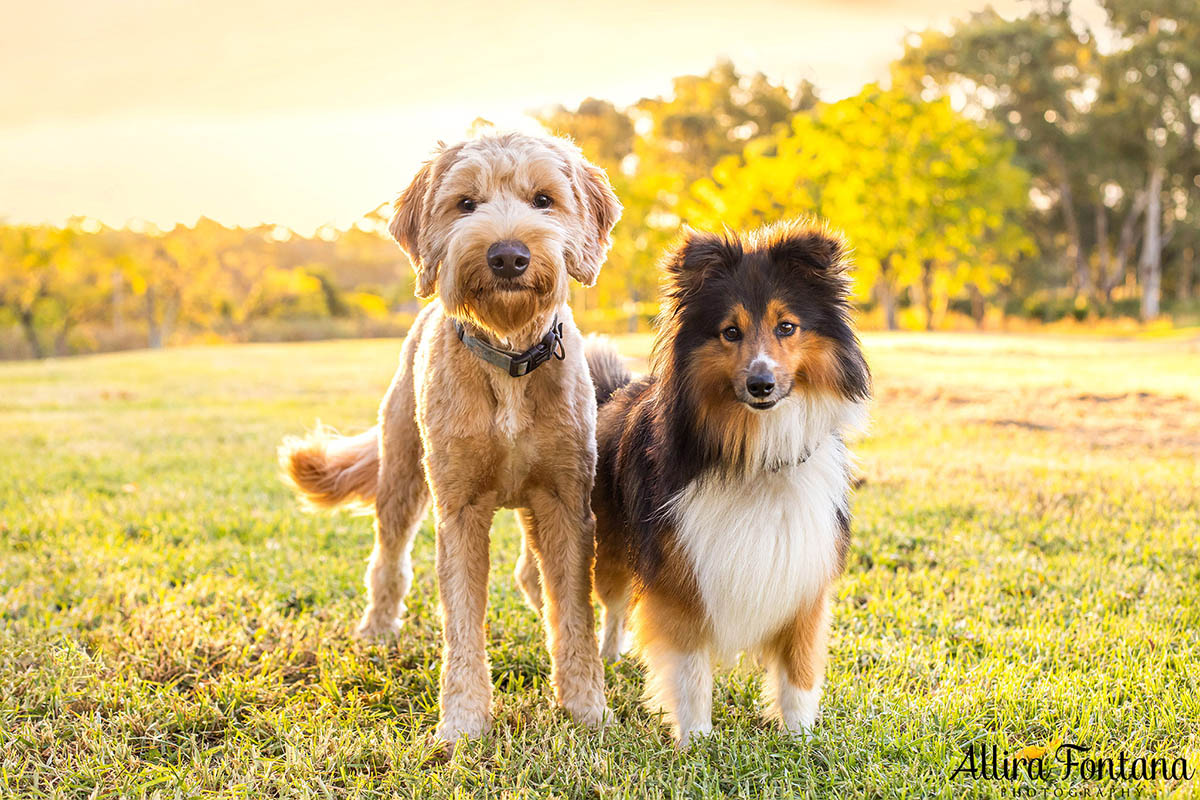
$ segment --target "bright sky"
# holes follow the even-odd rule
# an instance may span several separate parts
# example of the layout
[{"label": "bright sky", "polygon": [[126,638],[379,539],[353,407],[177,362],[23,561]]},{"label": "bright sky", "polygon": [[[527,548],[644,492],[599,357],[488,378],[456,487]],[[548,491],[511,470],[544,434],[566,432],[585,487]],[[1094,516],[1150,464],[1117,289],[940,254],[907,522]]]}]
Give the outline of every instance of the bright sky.
[{"label": "bright sky", "polygon": [[[206,215],[230,224],[280,223],[307,233],[326,222],[344,226],[400,191],[439,138],[455,140],[477,116],[505,125],[520,125],[524,111],[555,103],[574,104],[590,95],[625,103],[666,92],[674,75],[704,72],[720,57],[730,57],[744,71],[762,70],[778,81],[813,80],[828,100],[854,93],[865,82],[882,78],[906,31],[941,25],[981,3],[974,0],[840,0],[688,0],[608,0],[604,3],[371,0],[42,0],[6,4],[0,50],[0,219],[59,222],[76,213],[119,225],[141,218],[165,226]],[[995,0],[1003,14],[1018,8],[1020,0]]]}]

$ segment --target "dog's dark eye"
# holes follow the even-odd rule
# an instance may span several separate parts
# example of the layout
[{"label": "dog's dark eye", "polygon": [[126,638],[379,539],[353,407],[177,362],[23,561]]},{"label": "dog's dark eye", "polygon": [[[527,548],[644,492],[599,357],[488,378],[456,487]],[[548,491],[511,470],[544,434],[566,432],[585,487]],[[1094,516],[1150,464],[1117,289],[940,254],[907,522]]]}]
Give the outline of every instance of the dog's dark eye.
[{"label": "dog's dark eye", "polygon": [[457,208],[464,213],[471,213],[476,210],[477,205],[475,201],[469,198],[461,198],[457,204]]},{"label": "dog's dark eye", "polygon": [[721,331],[721,336],[726,340],[732,342],[740,340],[742,337],[742,333],[738,327],[734,326],[730,326]]},{"label": "dog's dark eye", "polygon": [[553,199],[544,193],[539,193],[534,196],[532,203],[533,207],[539,209],[549,209],[553,204]]},{"label": "dog's dark eye", "polygon": [[776,328],[776,334],[781,337],[791,336],[795,331],[796,327],[794,323],[788,322],[780,322]]}]

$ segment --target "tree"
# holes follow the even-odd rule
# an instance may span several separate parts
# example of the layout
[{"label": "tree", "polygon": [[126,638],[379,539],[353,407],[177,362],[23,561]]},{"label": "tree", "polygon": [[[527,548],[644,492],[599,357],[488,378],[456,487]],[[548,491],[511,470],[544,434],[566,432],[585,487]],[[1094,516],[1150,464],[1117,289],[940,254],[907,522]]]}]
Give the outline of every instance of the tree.
[{"label": "tree", "polygon": [[919,91],[926,99],[955,96],[964,104],[964,112],[975,119],[996,121],[1016,145],[1017,161],[1032,175],[1033,187],[1041,203],[1061,219],[1061,228],[1048,219],[1039,228],[1043,250],[1056,251],[1059,231],[1066,231],[1065,254],[1070,267],[1070,280],[1081,295],[1091,294],[1094,286],[1089,265],[1081,193],[1087,185],[1086,123],[1089,98],[1096,88],[1097,53],[1092,37],[1072,18],[1068,1],[1046,0],[1024,17],[1008,21],[989,7],[956,24],[949,34],[934,30],[913,36],[906,44],[905,54],[893,67],[893,85],[911,91]]},{"label": "tree", "polygon": [[772,138],[750,144],[740,156],[727,157],[709,177],[695,182],[685,212],[688,222],[710,229],[723,225],[749,227],[796,215],[817,214],[846,232],[856,254],[856,293],[861,300],[873,293],[883,308],[888,328],[897,328],[896,305],[901,291],[916,292],[924,308],[926,326],[931,328],[951,297],[973,289],[986,295],[1007,279],[1010,261],[1034,249],[1017,220],[1028,198],[1028,176],[1013,163],[1013,147],[994,130],[954,113],[947,99],[927,102],[871,85],[856,97],[818,107],[813,115],[796,115],[789,129]]},{"label": "tree", "polygon": [[794,92],[772,83],[764,75],[740,75],[730,62],[720,62],[706,74],[676,77],[670,96],[644,99],[624,111],[604,100],[587,99],[573,110],[559,106],[542,113],[538,118],[550,131],[574,138],[587,156],[606,169],[624,208],[623,221],[613,230],[613,245],[603,280],[593,289],[575,291],[576,310],[607,308],[609,316],[627,317],[631,330],[657,306],[659,276],[656,262],[667,245],[679,233],[679,207],[691,182],[708,174],[721,158],[741,152],[751,140],[768,136],[786,125],[793,114],[810,109],[816,102],[813,86],[804,82]]},{"label": "tree", "polygon": [[634,108],[634,114],[647,130],[637,141],[635,149],[642,172],[678,175],[684,186],[704,175],[725,156],[739,153],[752,139],[771,135],[797,112],[816,103],[812,85],[805,82],[794,95],[782,86],[773,84],[761,73],[749,77],[739,74],[731,61],[721,61],[703,76],[683,76],[673,79],[673,93],[668,97],[642,99]]},{"label": "tree", "polygon": [[[1175,256],[1175,292],[1190,291],[1188,247],[1170,248],[1172,237],[1191,233],[1181,222],[1191,217],[1196,191],[1200,90],[1195,79],[1200,70],[1200,3],[1195,0],[1101,0],[1108,19],[1107,36],[1114,44],[1107,52],[1096,47],[1094,34],[1074,15],[1068,0],[1042,0],[1024,17],[1007,21],[991,10],[974,14],[947,34],[933,30],[912,38],[893,72],[895,83],[924,91],[925,95],[960,97],[968,114],[999,122],[1016,142],[1019,160],[1032,173],[1038,206],[1028,219],[1047,253],[1064,253],[1075,290],[1108,303],[1121,283],[1139,286],[1144,320],[1158,314],[1164,277],[1168,270],[1163,253]],[[1033,277],[1036,284],[1054,284],[1053,262],[1048,272]],[[1129,268],[1140,243],[1136,276]]]},{"label": "tree", "polygon": [[10,310],[18,321],[33,356],[40,359],[47,355],[48,348],[39,336],[40,322],[51,306],[63,306],[60,295],[71,287],[63,274],[77,237],[77,232],[69,228],[56,228],[48,226],[6,226],[0,229],[0,305]]},{"label": "tree", "polygon": [[1200,146],[1200,87],[1196,79],[1200,72],[1200,2],[1194,0],[1102,0],[1110,24],[1124,45],[1108,57],[1113,64],[1104,90],[1108,99],[1124,113],[1113,114],[1127,126],[1130,152],[1140,165],[1144,182],[1145,214],[1139,268],[1142,319],[1151,319],[1160,313],[1164,250],[1178,221],[1189,218],[1189,207],[1196,203],[1197,151]]},{"label": "tree", "polygon": [[574,111],[558,105],[539,114],[539,121],[548,129],[560,135],[565,135],[572,139],[591,160],[611,173],[621,173],[626,159],[633,153],[636,134],[633,121],[627,113],[618,109],[609,101],[587,98]]}]

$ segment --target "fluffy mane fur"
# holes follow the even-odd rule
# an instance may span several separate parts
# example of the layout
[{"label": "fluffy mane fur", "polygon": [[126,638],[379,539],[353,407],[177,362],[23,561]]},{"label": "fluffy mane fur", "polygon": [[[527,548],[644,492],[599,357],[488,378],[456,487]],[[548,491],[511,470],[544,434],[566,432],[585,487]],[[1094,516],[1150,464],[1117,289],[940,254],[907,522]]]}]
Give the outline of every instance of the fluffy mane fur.
[{"label": "fluffy mane fur", "polygon": [[[851,322],[849,259],[845,243],[824,225],[805,220],[780,223],[740,236],[728,230],[721,234],[687,231],[659,263],[666,281],[651,359],[651,375],[631,382],[614,399],[622,414],[636,404],[636,411],[625,421],[624,436],[608,444],[622,449],[621,460],[634,469],[622,469],[613,489],[629,523],[639,566],[653,573],[661,559],[661,528],[672,500],[689,483],[708,471],[733,472],[745,470],[756,456],[762,456],[760,417],[740,408],[713,410],[694,376],[693,352],[712,335],[712,319],[735,297],[754,307],[763,306],[774,295],[782,294],[802,314],[811,330],[829,344],[817,383],[798,394],[814,434],[838,427],[859,428],[865,420],[864,404],[871,392],[871,377]],[[606,453],[604,440],[600,445],[600,470],[618,461],[616,449]],[[602,359],[603,348],[594,348],[588,359]]]}]

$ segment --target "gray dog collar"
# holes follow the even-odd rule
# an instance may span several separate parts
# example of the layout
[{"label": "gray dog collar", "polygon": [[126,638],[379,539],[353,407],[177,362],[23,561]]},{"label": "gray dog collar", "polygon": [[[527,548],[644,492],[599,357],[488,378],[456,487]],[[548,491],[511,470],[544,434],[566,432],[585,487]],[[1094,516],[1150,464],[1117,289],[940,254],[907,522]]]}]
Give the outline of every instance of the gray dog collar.
[{"label": "gray dog collar", "polygon": [[540,341],[521,353],[514,353],[497,348],[482,340],[466,332],[464,325],[459,320],[454,320],[457,335],[466,347],[483,360],[505,371],[512,377],[521,377],[527,375],[539,366],[553,358],[561,360],[566,356],[562,336],[562,324],[555,317],[549,330]]}]

